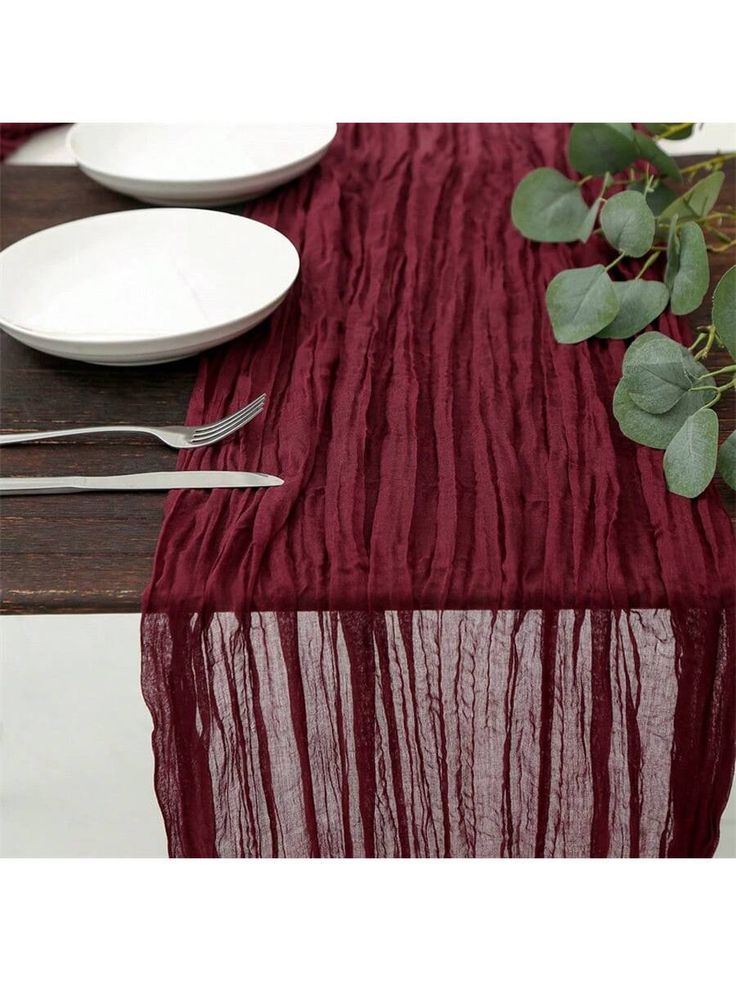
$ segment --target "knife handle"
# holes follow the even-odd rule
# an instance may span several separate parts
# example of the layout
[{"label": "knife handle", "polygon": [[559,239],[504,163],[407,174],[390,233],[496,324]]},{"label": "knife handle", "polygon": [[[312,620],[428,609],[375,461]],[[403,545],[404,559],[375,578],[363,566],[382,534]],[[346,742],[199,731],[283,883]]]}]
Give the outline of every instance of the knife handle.
[{"label": "knife handle", "polygon": [[78,483],[75,483],[76,477],[45,477],[43,478],[0,478],[0,496],[7,496],[29,494],[53,494],[82,492],[86,489]]}]

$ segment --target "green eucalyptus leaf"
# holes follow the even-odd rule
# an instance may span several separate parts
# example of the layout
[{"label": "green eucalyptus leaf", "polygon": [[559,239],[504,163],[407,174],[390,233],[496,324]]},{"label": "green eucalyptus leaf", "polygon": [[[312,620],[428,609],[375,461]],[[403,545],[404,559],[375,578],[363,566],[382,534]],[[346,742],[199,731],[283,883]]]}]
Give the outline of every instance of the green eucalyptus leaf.
[{"label": "green eucalyptus leaf", "polygon": [[634,128],[628,123],[619,124],[605,123],[577,123],[572,126],[569,137],[568,155],[571,166],[576,170],[586,175],[602,175],[607,172],[616,173],[631,164],[639,155],[634,139]]},{"label": "green eucalyptus leaf", "polygon": [[578,185],[553,168],[539,168],[528,174],[518,185],[512,198],[511,213],[513,225],[526,237],[537,242],[570,242],[578,239],[581,226],[588,216],[588,209]]},{"label": "green eucalyptus leaf", "polygon": [[651,414],[640,408],[631,397],[626,384],[626,380],[622,377],[614,393],[613,402],[613,413],[623,434],[637,443],[657,449],[665,449],[688,417],[701,408],[709,398],[709,393],[702,391],[688,391],[668,411],[658,414]]},{"label": "green eucalyptus leaf", "polygon": [[[656,136],[660,135],[672,127],[681,124],[669,123],[644,123],[644,125],[650,133]],[[689,124],[686,128],[667,138],[673,140],[679,140],[686,139],[692,135],[694,124]]]},{"label": "green eucalyptus leaf", "polygon": [[718,452],[717,463],[717,467],[718,471],[724,480],[732,489],[736,490],[736,432],[730,434],[722,444]]},{"label": "green eucalyptus leaf", "polygon": [[614,321],[598,333],[598,337],[612,339],[625,339],[633,336],[653,321],[663,312],[669,300],[669,291],[663,283],[653,280],[633,280],[613,283],[613,288],[619,303],[619,311]]},{"label": "green eucalyptus leaf", "polygon": [[636,191],[626,190],[608,199],[601,212],[601,224],[606,238],[613,247],[628,256],[641,257],[652,247],[655,231],[655,219],[642,194]]},{"label": "green eucalyptus leaf", "polygon": [[733,358],[736,359],[736,266],[732,266],[722,277],[716,287],[713,295],[712,310],[712,322],[716,329],[718,336]]},{"label": "green eucalyptus leaf", "polygon": [[718,199],[724,180],[724,173],[720,171],[710,174],[695,184],[663,210],[660,214],[660,220],[676,217],[679,222],[703,218],[712,210]]},{"label": "green eucalyptus leaf", "polygon": [[[676,200],[678,196],[674,190],[660,181],[645,196],[647,205],[656,217],[671,203]],[[637,181],[629,185],[629,189],[643,193],[645,186],[645,181]]]},{"label": "green eucalyptus leaf", "polygon": [[675,180],[681,180],[681,174],[679,168],[673,159],[647,135],[638,131],[634,131],[634,141],[640,157],[652,163],[659,173]]},{"label": "green eucalyptus leaf", "polygon": [[641,408],[650,413],[660,414],[670,410],[706,371],[693,357],[687,349],[670,338],[658,332],[649,332],[638,337],[627,350],[623,363],[623,377],[632,400]]},{"label": "green eucalyptus leaf", "polygon": [[697,497],[708,486],[714,475],[716,466],[718,449],[718,418],[711,408],[703,407],[688,418],[669,443],[664,455],[664,470],[668,487],[674,493],[689,498]]},{"label": "green eucalyptus leaf", "polygon": [[546,294],[547,307],[557,342],[568,344],[584,340],[597,333],[614,319],[618,311],[618,301],[611,282],[603,265],[598,265],[577,269],[565,270],[557,274],[549,284]]},{"label": "green eucalyptus leaf", "polygon": [[668,282],[671,295],[671,307],[674,314],[682,315],[692,312],[701,304],[709,285],[709,269],[707,251],[703,233],[699,225],[693,222],[687,222],[680,227],[679,246],[676,269]]}]

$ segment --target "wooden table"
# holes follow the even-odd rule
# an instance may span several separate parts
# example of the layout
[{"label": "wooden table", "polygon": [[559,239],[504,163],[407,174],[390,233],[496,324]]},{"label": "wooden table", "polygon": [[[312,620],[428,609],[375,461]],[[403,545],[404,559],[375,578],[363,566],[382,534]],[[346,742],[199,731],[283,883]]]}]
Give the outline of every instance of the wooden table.
[{"label": "wooden table", "polygon": [[[2,540],[0,548],[1,610],[6,613],[116,613],[139,611],[141,594],[148,580],[165,500],[164,494],[96,494],[2,499]],[[138,421],[163,425],[184,420],[196,368],[196,359],[149,367],[114,369],[59,359],[34,351],[0,332],[0,393],[3,430],[16,431]],[[75,168],[56,166],[10,166],[0,168],[0,245],[4,247],[32,233],[55,224],[100,213],[143,207],[136,202],[96,185]],[[128,436],[95,440],[83,437],[5,449],[3,472],[16,475],[91,473],[101,474],[175,469],[175,452],[144,437]],[[715,281],[734,260],[722,254],[715,265]],[[693,325],[708,324],[710,300],[693,318]],[[733,428],[734,398],[718,406]],[[722,486],[730,513],[735,516],[734,494]],[[731,166],[726,186],[733,196],[735,170]]]},{"label": "wooden table", "polygon": [[[140,610],[140,595],[147,582],[164,506],[165,494],[107,494],[2,498],[2,541],[0,549],[0,577],[3,613],[89,612],[128,612]],[[196,359],[149,367],[115,369],[55,358],[25,347],[4,333],[0,334],[0,396],[2,429],[12,431],[142,421],[156,426],[183,421],[196,369]],[[143,207],[137,202],[102,188],[71,166],[2,166],[0,193],[0,240],[3,247],[33,232],[66,221],[101,213]],[[176,468],[176,452],[146,437],[131,435],[97,440],[81,437],[8,448],[3,453],[3,472],[19,475],[90,473],[105,474]]]}]

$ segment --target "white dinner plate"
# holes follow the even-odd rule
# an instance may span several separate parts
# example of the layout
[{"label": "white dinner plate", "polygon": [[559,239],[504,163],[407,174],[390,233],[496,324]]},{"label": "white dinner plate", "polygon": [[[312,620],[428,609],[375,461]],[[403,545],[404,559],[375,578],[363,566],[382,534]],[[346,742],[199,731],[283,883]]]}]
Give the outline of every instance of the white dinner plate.
[{"label": "white dinner plate", "polygon": [[299,255],[289,239],[268,225],[230,214],[196,209],[142,209],[96,216],[52,227],[22,239],[0,253],[0,326],[21,342],[50,354],[95,363],[124,365],[161,362],[185,357],[230,339],[254,327],[278,306],[299,273]]},{"label": "white dinner plate", "polygon": [[239,124],[235,125],[127,124],[98,124],[84,123],[73,126],[68,135],[68,147],[83,172],[104,186],[152,204],[215,206],[255,197],[302,174],[323,156],[336,133],[336,124]]}]

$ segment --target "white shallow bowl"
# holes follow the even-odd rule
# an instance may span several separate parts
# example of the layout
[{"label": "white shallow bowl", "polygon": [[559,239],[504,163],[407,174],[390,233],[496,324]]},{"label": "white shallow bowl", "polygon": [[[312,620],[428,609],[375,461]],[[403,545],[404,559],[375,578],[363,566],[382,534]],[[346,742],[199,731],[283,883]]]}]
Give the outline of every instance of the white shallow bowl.
[{"label": "white shallow bowl", "polygon": [[268,225],[225,213],[194,209],[143,209],[96,216],[55,226],[22,239],[0,253],[0,327],[28,346],[57,356],[100,364],[126,365],[155,363],[183,358],[230,339],[254,327],[280,304],[299,272],[299,254],[287,238]]},{"label": "white shallow bowl", "polygon": [[157,205],[215,206],[255,197],[300,175],[314,165],[325,153],[336,133],[336,124],[239,124],[235,125],[125,124],[82,124],[72,126],[66,144],[83,172],[99,183],[114,190]]}]

